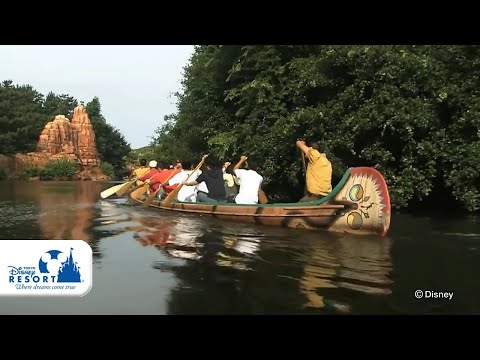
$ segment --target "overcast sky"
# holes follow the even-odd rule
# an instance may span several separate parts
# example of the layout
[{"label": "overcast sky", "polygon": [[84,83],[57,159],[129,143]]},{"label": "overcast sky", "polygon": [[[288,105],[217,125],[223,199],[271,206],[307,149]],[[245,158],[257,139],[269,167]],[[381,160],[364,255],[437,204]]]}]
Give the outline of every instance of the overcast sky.
[{"label": "overcast sky", "polygon": [[133,149],[148,145],[154,132],[163,122],[163,117],[176,111],[176,98],[171,94],[181,89],[181,81],[183,74],[183,68],[188,62],[193,50],[193,45],[155,45],[149,46],[131,45],[98,45],[86,46],[82,45],[28,46],[22,45],[14,46],[0,45],[0,81],[12,80],[15,85],[30,85],[45,96],[51,91],[58,95],[65,94],[87,103],[97,96],[100,101],[103,115],[108,123],[120,130]]}]

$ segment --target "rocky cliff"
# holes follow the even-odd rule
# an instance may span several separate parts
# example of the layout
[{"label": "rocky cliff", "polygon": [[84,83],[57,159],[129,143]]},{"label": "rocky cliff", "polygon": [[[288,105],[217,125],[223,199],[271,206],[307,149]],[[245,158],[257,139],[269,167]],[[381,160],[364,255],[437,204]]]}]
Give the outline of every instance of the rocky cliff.
[{"label": "rocky cliff", "polygon": [[79,106],[74,109],[72,121],[75,151],[80,160],[82,165],[99,166],[99,162],[95,138],[95,134],[93,130],[93,127],[84,106]]},{"label": "rocky cliff", "polygon": [[9,177],[17,177],[24,169],[34,167],[44,167],[48,161],[58,158],[69,158],[78,162],[79,166],[77,177],[80,180],[104,180],[108,178],[100,169],[100,162],[97,151],[94,130],[87,112],[83,105],[79,105],[74,109],[74,113],[71,121],[63,115],[58,115],[51,121],[47,123],[40,134],[37,144],[37,151],[25,154],[17,154],[12,157],[7,157],[0,154],[0,168],[3,168]]}]

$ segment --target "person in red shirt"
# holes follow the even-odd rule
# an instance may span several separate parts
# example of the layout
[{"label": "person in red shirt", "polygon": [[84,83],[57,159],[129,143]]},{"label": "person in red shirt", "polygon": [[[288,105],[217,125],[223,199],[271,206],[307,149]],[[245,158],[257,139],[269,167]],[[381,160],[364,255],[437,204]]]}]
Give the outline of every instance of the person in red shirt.
[{"label": "person in red shirt", "polygon": [[[153,183],[152,180],[161,172],[158,168],[157,170],[158,163],[154,160],[153,160],[149,162],[149,164],[150,170],[138,179],[141,182],[145,183],[149,183],[150,187],[150,189],[149,187],[150,192],[154,192],[159,188],[160,184]],[[162,167],[164,166],[160,165],[160,169],[164,168]]]},{"label": "person in red shirt", "polygon": [[150,185],[152,188],[155,187],[155,192],[162,184],[166,184],[163,186],[163,193],[161,189],[160,192],[161,198],[167,195],[179,185],[174,185],[172,186],[168,185],[168,180],[180,172],[182,168],[181,164],[178,160],[175,167],[171,169],[164,169],[158,172],[154,177],[150,179]]}]

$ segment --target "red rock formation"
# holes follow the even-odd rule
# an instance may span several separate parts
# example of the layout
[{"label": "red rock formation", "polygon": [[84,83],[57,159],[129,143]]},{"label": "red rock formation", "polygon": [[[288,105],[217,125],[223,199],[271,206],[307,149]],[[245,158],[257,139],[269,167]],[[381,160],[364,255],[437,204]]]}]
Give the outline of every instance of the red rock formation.
[{"label": "red rock formation", "polygon": [[84,106],[79,104],[74,110],[73,117],[71,123],[64,115],[57,115],[53,121],[47,123],[40,135],[37,145],[37,152],[56,154],[60,153],[69,154],[74,154],[78,159],[80,164],[84,166],[99,166],[99,162],[98,153],[96,147],[95,134],[91,122]]},{"label": "red rock formation", "polygon": [[74,114],[71,122],[63,115],[58,115],[51,121],[46,124],[39,137],[37,144],[37,152],[22,154],[16,154],[13,159],[0,155],[0,166],[6,170],[7,175],[20,174],[24,169],[34,167],[44,167],[49,160],[60,158],[69,158],[78,162],[80,166],[77,176],[78,180],[104,180],[108,178],[100,169],[100,162],[98,155],[94,130],[87,112],[83,105],[79,105],[74,110]]},{"label": "red rock formation", "polygon": [[84,106],[80,105],[75,108],[71,124],[72,124],[73,130],[72,134],[76,153],[80,160],[82,165],[98,166],[99,162],[94,131],[91,122]]},{"label": "red rock formation", "polygon": [[40,135],[37,145],[37,152],[55,154],[59,153],[74,154],[73,135],[73,128],[69,120],[64,115],[57,115],[55,119],[46,124]]}]

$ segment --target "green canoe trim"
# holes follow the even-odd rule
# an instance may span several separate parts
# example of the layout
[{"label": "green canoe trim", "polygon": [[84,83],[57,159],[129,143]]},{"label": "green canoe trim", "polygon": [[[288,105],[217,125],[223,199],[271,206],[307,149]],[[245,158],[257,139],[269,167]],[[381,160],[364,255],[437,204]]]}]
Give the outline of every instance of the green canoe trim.
[{"label": "green canoe trim", "polygon": [[207,202],[174,202],[180,204],[197,204],[229,206],[244,206],[269,207],[281,207],[290,206],[288,207],[297,206],[301,207],[310,206],[316,206],[326,202],[334,198],[343,187],[348,180],[350,176],[351,170],[354,168],[348,168],[342,178],[336,186],[332,190],[328,195],[323,198],[319,200],[307,202],[284,203],[262,204],[241,204],[229,203]]}]

